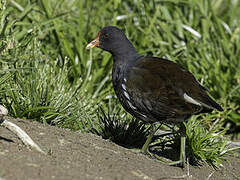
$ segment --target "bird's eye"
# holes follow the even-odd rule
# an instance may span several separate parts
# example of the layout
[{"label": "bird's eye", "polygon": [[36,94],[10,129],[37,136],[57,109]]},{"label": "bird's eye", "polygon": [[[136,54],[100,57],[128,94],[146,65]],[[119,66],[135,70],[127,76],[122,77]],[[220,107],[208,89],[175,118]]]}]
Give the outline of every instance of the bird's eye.
[{"label": "bird's eye", "polygon": [[106,39],[109,38],[109,34],[104,34],[104,38]]}]

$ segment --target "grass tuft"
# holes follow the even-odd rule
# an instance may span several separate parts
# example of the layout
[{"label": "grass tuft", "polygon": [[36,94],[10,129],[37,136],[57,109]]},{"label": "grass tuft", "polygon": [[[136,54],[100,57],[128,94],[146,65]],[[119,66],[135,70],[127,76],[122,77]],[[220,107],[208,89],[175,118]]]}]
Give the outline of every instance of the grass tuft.
[{"label": "grass tuft", "polygon": [[188,121],[187,126],[187,153],[191,163],[196,164],[202,164],[200,163],[206,162],[212,166],[215,167],[219,167],[226,159],[226,154],[230,155],[233,151],[235,149],[233,149],[227,144],[228,140],[228,138],[224,137],[225,132],[226,134],[227,129],[223,127],[223,123],[222,119],[216,119],[208,128],[206,125],[204,119],[199,119],[199,117],[195,116]]},{"label": "grass tuft", "polygon": [[107,114],[101,107],[100,107],[98,111],[98,114],[100,129],[98,130],[93,129],[93,132],[97,134],[102,136],[105,139],[109,139],[114,142],[122,146],[130,148],[141,148],[145,142],[147,138],[149,132],[144,123],[133,118],[125,117],[121,117],[119,113],[120,109],[116,112],[108,110]]}]

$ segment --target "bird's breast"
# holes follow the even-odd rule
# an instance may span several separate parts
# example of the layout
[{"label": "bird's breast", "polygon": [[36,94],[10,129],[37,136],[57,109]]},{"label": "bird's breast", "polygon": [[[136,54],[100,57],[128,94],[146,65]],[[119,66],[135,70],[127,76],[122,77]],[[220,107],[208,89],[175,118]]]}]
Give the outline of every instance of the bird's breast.
[{"label": "bird's breast", "polygon": [[113,69],[112,79],[113,81],[113,87],[116,94],[121,104],[128,113],[137,118],[146,122],[153,120],[152,118],[148,118],[150,117],[145,113],[139,109],[138,105],[136,103],[136,99],[132,99],[134,98],[129,94],[130,91],[127,86],[127,73],[122,71],[118,69]]}]

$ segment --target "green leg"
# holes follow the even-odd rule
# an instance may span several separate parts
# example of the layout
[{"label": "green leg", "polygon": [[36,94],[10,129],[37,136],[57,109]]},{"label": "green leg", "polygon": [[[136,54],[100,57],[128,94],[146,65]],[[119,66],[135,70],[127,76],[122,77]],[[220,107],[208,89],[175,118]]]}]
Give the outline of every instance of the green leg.
[{"label": "green leg", "polygon": [[145,154],[149,153],[148,152],[149,144],[150,144],[155,133],[157,129],[154,124],[151,124],[150,134],[149,135],[145,143],[142,148],[142,152]]},{"label": "green leg", "polygon": [[181,147],[180,152],[180,158],[181,164],[180,164],[183,168],[185,165],[185,159],[186,161],[185,153],[185,149],[186,137],[181,137],[181,145],[180,149]]},{"label": "green leg", "polygon": [[180,149],[180,157],[178,161],[171,161],[167,160],[164,158],[160,157],[157,155],[152,155],[156,158],[161,161],[170,165],[178,165],[182,167],[186,166],[185,165],[185,158],[186,160],[185,154],[185,150],[186,134],[186,128],[184,124],[183,123],[180,127],[180,134],[181,138]]},{"label": "green leg", "polygon": [[181,165],[183,168],[185,165],[186,157],[185,153],[186,145],[186,128],[184,124],[182,123],[181,127],[180,128],[181,143],[180,148],[180,161],[182,162]]},{"label": "green leg", "polygon": [[186,136],[186,128],[184,124],[181,124],[180,131],[181,140],[180,145],[180,160],[178,161],[172,162],[168,164],[173,165],[180,165],[182,167],[186,166],[185,165],[186,155],[185,157],[185,152]]}]

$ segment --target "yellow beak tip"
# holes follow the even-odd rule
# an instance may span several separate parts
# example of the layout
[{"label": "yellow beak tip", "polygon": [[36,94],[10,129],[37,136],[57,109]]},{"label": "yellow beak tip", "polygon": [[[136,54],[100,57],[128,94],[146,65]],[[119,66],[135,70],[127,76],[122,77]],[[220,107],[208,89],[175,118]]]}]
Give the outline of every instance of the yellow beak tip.
[{"label": "yellow beak tip", "polygon": [[93,48],[91,43],[89,43],[86,47],[87,50]]},{"label": "yellow beak tip", "polygon": [[97,38],[90,42],[86,47],[86,49],[90,49],[95,47],[99,45],[99,41],[98,36]]}]

